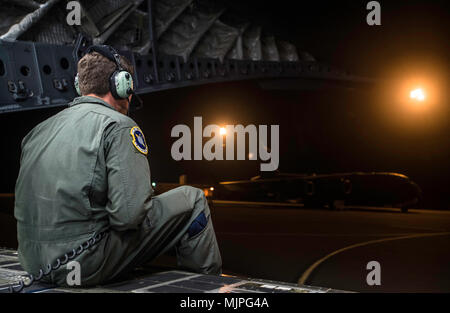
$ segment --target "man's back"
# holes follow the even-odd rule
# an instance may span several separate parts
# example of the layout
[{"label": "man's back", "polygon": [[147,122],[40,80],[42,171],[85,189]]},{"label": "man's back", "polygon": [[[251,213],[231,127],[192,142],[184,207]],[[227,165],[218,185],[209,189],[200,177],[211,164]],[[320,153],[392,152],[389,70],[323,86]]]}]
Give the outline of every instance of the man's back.
[{"label": "man's back", "polygon": [[[67,109],[43,122],[33,129],[22,142],[21,168],[16,187],[16,193],[18,199],[15,212],[18,222],[29,225],[50,226],[63,226],[66,221],[84,222],[92,213],[89,209],[90,204],[85,202],[91,190],[89,190],[97,157],[97,153],[103,133],[103,129],[109,120],[107,116],[95,113],[87,108],[91,104],[85,104]],[[26,197],[30,195],[30,203]]]}]

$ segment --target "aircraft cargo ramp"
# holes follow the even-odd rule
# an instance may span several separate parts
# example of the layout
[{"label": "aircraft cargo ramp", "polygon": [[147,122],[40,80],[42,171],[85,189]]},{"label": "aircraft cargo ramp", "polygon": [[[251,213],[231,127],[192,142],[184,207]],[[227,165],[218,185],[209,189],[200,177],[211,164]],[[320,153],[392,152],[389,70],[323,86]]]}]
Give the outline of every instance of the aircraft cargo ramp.
[{"label": "aircraft cargo ramp", "polygon": [[[22,292],[29,293],[121,293],[125,292],[138,293],[334,293],[343,291],[326,288],[316,287],[263,280],[236,277],[225,275],[219,276],[199,274],[176,270],[165,270],[161,271],[151,268],[140,268],[131,274],[129,279],[111,284],[92,288],[61,288],[38,282],[33,284],[29,288],[24,288]],[[4,249],[0,249],[0,292],[10,292],[8,286],[18,286],[17,282],[21,280],[26,273],[21,267],[15,250]]]}]

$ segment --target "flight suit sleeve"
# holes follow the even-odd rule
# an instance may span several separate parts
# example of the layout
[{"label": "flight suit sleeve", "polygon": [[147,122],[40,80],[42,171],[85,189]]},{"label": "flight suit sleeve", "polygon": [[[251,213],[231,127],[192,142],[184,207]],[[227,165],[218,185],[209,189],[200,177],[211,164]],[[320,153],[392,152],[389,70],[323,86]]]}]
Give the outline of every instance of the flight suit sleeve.
[{"label": "flight suit sleeve", "polygon": [[108,202],[106,208],[109,215],[110,226],[114,229],[119,230],[136,229],[143,221],[147,212],[151,205],[151,197],[153,193],[149,164],[147,158],[148,148],[141,130],[136,126],[132,127],[117,127],[108,133],[105,139],[105,161],[107,174],[108,190]]}]

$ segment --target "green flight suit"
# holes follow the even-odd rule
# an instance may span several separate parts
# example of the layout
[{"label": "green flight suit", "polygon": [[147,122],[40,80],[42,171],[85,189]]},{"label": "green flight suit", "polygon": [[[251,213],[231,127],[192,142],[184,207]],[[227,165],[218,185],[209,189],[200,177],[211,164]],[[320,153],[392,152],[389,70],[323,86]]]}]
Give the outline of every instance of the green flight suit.
[{"label": "green flight suit", "polygon": [[[175,247],[179,267],[195,272],[221,274],[221,258],[205,196],[200,189],[183,186],[157,196],[153,196],[148,160],[146,154],[148,150],[143,134],[131,118],[118,112],[107,103],[98,98],[84,96],[77,98],[64,110],[38,125],[23,139],[20,170],[15,189],[15,214],[18,228],[19,260],[26,271],[36,276],[49,263],[54,264],[56,260],[100,232],[107,231],[103,239],[74,259],[80,264],[81,286],[101,284],[115,279],[135,267]],[[66,285],[67,276],[70,271],[65,265],[45,276],[45,280],[60,285]],[[188,232],[190,226],[203,211],[208,223],[200,232],[192,236]]]}]

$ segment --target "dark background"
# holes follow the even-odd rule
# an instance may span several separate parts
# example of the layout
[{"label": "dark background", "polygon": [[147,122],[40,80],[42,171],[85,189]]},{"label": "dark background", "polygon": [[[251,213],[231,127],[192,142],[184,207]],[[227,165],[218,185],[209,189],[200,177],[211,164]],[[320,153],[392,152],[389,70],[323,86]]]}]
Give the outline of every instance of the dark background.
[{"label": "dark background", "polygon": [[[255,124],[280,125],[280,172],[325,173],[355,171],[390,171],[405,174],[418,183],[424,191],[425,208],[449,209],[449,117],[448,87],[449,51],[448,39],[449,17],[444,1],[381,1],[381,26],[367,26],[366,21],[366,1],[246,1],[228,1],[229,5],[262,24],[280,38],[292,41],[302,50],[308,51],[319,61],[345,69],[356,75],[381,78],[375,88],[356,90],[289,91],[261,90],[257,83],[250,81],[214,84],[152,93],[144,96],[145,108],[131,115],[144,131],[150,147],[149,158],[153,180],[157,182],[176,182],[180,174],[187,174],[189,183],[211,183],[224,180],[245,179],[259,174],[259,161],[174,161],[170,154],[171,145],[177,139],[170,137],[171,129],[178,124],[187,124],[193,128],[193,116],[203,116],[203,126],[210,124]],[[46,109],[0,115],[1,157],[1,172],[0,193],[13,193],[19,166],[20,140],[37,124],[62,109]],[[409,87],[413,88],[417,83],[426,85],[429,98],[422,107],[416,107],[407,101]]]}]

